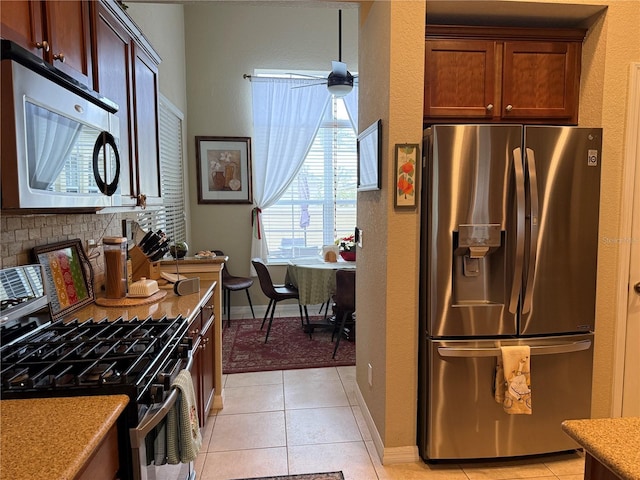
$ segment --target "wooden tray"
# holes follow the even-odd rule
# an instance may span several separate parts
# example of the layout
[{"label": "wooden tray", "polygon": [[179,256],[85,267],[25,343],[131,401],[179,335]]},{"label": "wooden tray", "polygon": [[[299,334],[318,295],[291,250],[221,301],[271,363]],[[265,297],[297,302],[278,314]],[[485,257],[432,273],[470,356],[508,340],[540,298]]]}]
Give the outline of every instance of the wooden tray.
[{"label": "wooden tray", "polygon": [[167,294],[167,290],[161,290],[148,297],[128,297],[117,299],[110,299],[103,296],[98,297],[95,299],[95,303],[100,306],[107,307],[126,307],[142,305],[153,303],[163,299]]}]

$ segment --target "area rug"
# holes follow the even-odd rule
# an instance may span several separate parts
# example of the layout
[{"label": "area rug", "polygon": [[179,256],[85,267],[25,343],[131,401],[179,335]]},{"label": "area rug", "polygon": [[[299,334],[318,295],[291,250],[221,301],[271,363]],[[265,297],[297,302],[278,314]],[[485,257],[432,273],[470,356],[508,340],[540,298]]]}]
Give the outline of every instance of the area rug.
[{"label": "area rug", "polygon": [[330,472],[326,473],[306,474],[294,475],[276,476],[266,477],[262,477],[238,479],[236,480],[344,480],[343,472]]},{"label": "area rug", "polygon": [[342,339],[334,360],[332,355],[335,344],[331,340],[331,330],[316,330],[311,338],[303,331],[299,317],[281,317],[274,319],[268,341],[264,343],[267,326],[260,330],[262,319],[232,319],[231,326],[223,328],[223,374],[281,370],[355,365],[355,343]]}]

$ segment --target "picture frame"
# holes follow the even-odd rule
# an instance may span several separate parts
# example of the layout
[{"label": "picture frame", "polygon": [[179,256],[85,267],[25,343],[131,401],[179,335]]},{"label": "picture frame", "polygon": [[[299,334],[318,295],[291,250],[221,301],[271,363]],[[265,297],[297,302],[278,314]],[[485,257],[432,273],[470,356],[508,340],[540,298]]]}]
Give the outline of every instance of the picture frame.
[{"label": "picture frame", "polygon": [[32,251],[33,261],[42,265],[44,290],[48,296],[51,318],[56,320],[94,302],[95,296],[93,285],[93,270],[79,238],[65,241],[34,247]]},{"label": "picture frame", "polygon": [[357,140],[357,191],[364,191],[381,190],[381,177],[380,173],[381,169],[382,145],[382,121],[380,118],[359,134]]},{"label": "picture frame", "polygon": [[420,174],[419,161],[419,144],[395,144],[395,183],[394,207],[397,209],[415,209],[417,205],[419,193],[419,180]]},{"label": "picture frame", "polygon": [[195,136],[196,148],[198,204],[252,204],[251,139],[246,137]]}]

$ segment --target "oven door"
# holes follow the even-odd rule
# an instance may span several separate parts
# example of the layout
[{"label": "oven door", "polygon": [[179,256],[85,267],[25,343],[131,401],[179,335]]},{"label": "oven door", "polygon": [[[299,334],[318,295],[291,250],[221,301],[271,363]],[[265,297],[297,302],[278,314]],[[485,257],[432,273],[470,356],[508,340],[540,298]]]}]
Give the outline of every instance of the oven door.
[{"label": "oven door", "polygon": [[[179,394],[178,389],[173,388],[162,404],[151,407],[140,421],[137,427],[129,430],[132,452],[134,480],[195,480],[196,475],[193,462],[172,465],[167,463],[163,454],[166,450],[162,429],[169,412],[176,402]],[[191,371],[193,359],[190,355],[188,359],[184,359],[174,371],[176,375],[182,368]]]}]

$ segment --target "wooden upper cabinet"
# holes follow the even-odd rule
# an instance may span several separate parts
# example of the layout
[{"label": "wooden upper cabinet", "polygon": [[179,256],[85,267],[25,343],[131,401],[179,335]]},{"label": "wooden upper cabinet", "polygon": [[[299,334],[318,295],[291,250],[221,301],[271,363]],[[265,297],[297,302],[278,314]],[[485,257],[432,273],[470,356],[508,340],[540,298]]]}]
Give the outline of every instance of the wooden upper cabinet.
[{"label": "wooden upper cabinet", "polygon": [[577,125],[579,91],[580,65],[580,44],[573,42],[543,42],[516,41],[504,43],[503,77],[502,86],[503,118],[525,119],[538,118],[566,120]]},{"label": "wooden upper cabinet", "polygon": [[135,206],[135,199],[135,186],[132,180],[133,140],[132,104],[133,106],[131,61],[132,47],[132,38],[121,24],[102,4],[98,3],[96,7],[94,26],[95,44],[95,89],[103,95],[118,104],[119,108],[116,114],[119,120],[120,133],[119,142],[119,149],[121,164],[121,173],[120,192],[125,206]]},{"label": "wooden upper cabinet", "polygon": [[133,59],[135,124],[137,170],[136,174],[137,180],[137,193],[144,195],[144,202],[149,206],[162,205],[161,192],[159,148],[159,130],[158,121],[159,117],[158,70],[157,65],[143,50],[134,44],[134,50]]},{"label": "wooden upper cabinet", "polygon": [[60,70],[88,87],[93,89],[90,19],[91,2],[87,0],[61,0],[31,1],[3,1],[0,8],[2,37],[11,40],[40,57]]},{"label": "wooden upper cabinet", "polygon": [[120,191],[123,206],[129,207],[162,205],[159,160],[158,111],[158,67],[159,59],[148,45],[144,48],[138,41],[142,36],[133,23],[120,8],[112,2],[95,2],[93,19],[95,64],[95,89],[99,92],[119,105],[118,117],[120,122],[120,132],[121,174]]},{"label": "wooden upper cabinet", "polygon": [[487,27],[438,26],[429,25],[426,30],[424,115],[426,123],[459,122],[504,122],[578,124],[579,89],[582,41],[586,32],[584,29],[551,29]]},{"label": "wooden upper cabinet", "polygon": [[496,44],[492,41],[470,40],[430,40],[426,42],[425,59],[425,117],[463,117],[484,119],[493,117],[495,98],[495,56]]},{"label": "wooden upper cabinet", "polygon": [[44,35],[42,8],[43,6],[41,1],[33,1],[2,1],[0,11],[0,34],[2,38],[10,40],[30,51],[38,56],[42,57],[42,42]]}]

